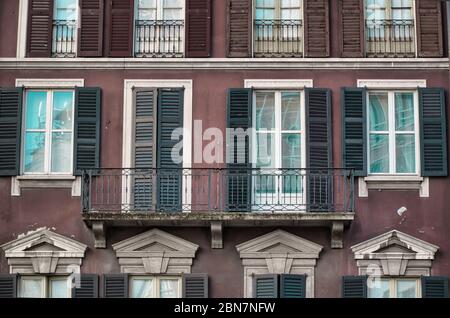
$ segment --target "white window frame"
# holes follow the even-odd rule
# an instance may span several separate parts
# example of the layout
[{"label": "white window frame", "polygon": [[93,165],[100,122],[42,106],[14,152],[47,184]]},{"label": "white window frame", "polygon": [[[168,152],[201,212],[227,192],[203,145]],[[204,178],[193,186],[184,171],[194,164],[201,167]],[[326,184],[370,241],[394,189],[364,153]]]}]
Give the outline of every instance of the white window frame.
[{"label": "white window frame", "polygon": [[161,298],[161,280],[172,280],[177,281],[178,288],[177,289],[178,293],[176,297],[177,298],[181,298],[182,296],[182,278],[179,276],[172,276],[174,275],[168,276],[161,275],[159,276],[141,275],[137,276],[131,276],[129,279],[129,294],[131,299],[132,297],[133,280],[153,280],[153,286],[152,297],[149,298]]},{"label": "white window frame", "polygon": [[421,285],[421,279],[417,277],[404,277],[400,278],[396,277],[382,277],[380,278],[375,278],[375,280],[371,280],[368,285],[368,298],[373,298],[375,297],[370,297],[371,286],[375,284],[377,284],[377,280],[388,281],[389,283],[389,287],[390,297],[388,298],[398,298],[397,295],[397,288],[398,282],[403,281],[415,281],[416,283],[416,294],[414,298],[421,298],[422,296]]},{"label": "white window frame", "polygon": [[40,281],[41,287],[41,296],[38,298],[50,298],[51,292],[51,281],[57,280],[66,281],[67,285],[67,298],[71,298],[71,293],[70,282],[69,277],[65,276],[43,276],[29,275],[19,276],[18,292],[19,298],[24,298],[22,293],[23,285],[22,287],[23,282],[27,280],[31,280]]},{"label": "white window frame", "polygon": [[[76,2],[76,10],[75,14],[76,18],[76,22],[74,34],[74,52],[76,58],[78,54],[78,32],[81,26],[80,24],[81,16],[80,11],[79,0],[71,0]],[[53,11],[52,21],[55,20],[56,10],[56,0],[55,1]],[[53,21],[52,24],[52,42],[52,46],[51,50],[53,50],[53,43],[54,39],[53,28]]]}]

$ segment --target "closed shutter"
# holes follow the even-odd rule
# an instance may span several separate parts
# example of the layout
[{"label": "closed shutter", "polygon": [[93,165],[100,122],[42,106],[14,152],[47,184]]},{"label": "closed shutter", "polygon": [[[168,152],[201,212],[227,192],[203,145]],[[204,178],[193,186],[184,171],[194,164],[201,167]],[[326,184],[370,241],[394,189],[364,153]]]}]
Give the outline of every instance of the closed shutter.
[{"label": "closed shutter", "polygon": [[211,0],[187,0],[186,17],[186,49],[187,57],[209,57],[211,54]]},{"label": "closed shutter", "polygon": [[2,88],[0,91],[0,176],[15,176],[19,174],[20,160],[21,128],[22,114],[22,106],[23,88]]},{"label": "closed shutter", "polygon": [[78,56],[83,57],[98,57],[102,56],[103,50],[103,27],[104,5],[104,0],[80,0],[79,7],[80,5],[80,26],[78,34]]},{"label": "closed shutter", "polygon": [[367,298],[367,276],[344,276],[342,280],[342,297],[345,298]]},{"label": "closed shutter", "polygon": [[228,29],[227,36],[227,57],[251,57],[251,49],[252,45],[251,41],[252,37],[252,0],[227,0],[227,25]]},{"label": "closed shutter", "polygon": [[342,57],[363,57],[364,53],[364,34],[365,30],[364,15],[364,5],[363,0],[339,0],[339,12],[341,28],[341,53]]},{"label": "closed shutter", "polygon": [[418,44],[418,57],[443,57],[443,32],[442,28],[443,22],[442,23],[441,1],[431,0],[416,0],[416,13]]},{"label": "closed shutter", "polygon": [[448,298],[449,296],[448,281],[448,277],[442,277],[433,276],[429,277],[422,277],[422,298]]},{"label": "closed shutter", "polygon": [[[227,208],[229,211],[240,212],[247,212],[251,211],[252,173],[251,169],[252,167],[250,159],[250,140],[248,135],[235,137],[233,136],[227,136],[227,165],[228,169],[227,186],[228,191],[227,196],[228,201]],[[246,133],[252,125],[252,89],[247,89],[237,88],[237,89],[228,89],[227,106],[228,128],[233,131],[237,130],[236,133],[239,134],[239,130]],[[245,143],[238,142],[244,138],[245,138]]]},{"label": "closed shutter", "polygon": [[304,18],[305,22],[304,28],[305,42],[305,57],[328,57],[330,53],[329,23],[329,0],[305,0]]},{"label": "closed shutter", "polygon": [[280,277],[280,298],[306,298],[306,275],[295,275],[281,274]]},{"label": "closed shutter", "polygon": [[[72,291],[72,298],[98,298],[99,282],[99,275],[83,274],[79,274],[79,276],[72,282],[73,286]],[[79,285],[76,284],[79,283]]]},{"label": "closed shutter", "polygon": [[128,298],[129,294],[128,285],[128,274],[105,274],[103,278],[104,282],[103,287],[103,298]]},{"label": "closed shutter", "polygon": [[183,298],[208,298],[208,274],[183,274]]},{"label": "closed shutter", "polygon": [[363,88],[343,88],[341,92],[341,101],[342,117],[343,121],[342,125],[343,147],[343,160],[344,168],[351,169],[355,169],[355,176],[367,176],[367,143],[366,138],[367,134],[366,127],[366,90]]},{"label": "closed shutter", "polygon": [[270,274],[266,275],[255,275],[253,279],[253,292],[254,298],[278,298],[278,275],[274,274]]},{"label": "closed shutter", "polygon": [[158,153],[157,158],[158,178],[158,210],[161,212],[181,212],[182,178],[182,162],[176,162],[172,155],[172,150],[176,156],[183,154],[175,152],[175,145],[183,141],[179,140],[172,140],[172,135],[175,129],[183,128],[183,112],[184,88],[176,88],[172,89],[158,89]]},{"label": "closed shutter", "polygon": [[100,88],[82,87],[84,88],[78,87],[75,91],[75,118],[74,141],[74,175],[81,175],[83,169],[88,169],[86,170],[99,168],[100,162],[100,124],[101,102],[101,92]]},{"label": "closed shutter", "polygon": [[51,57],[52,35],[53,13],[53,0],[29,0],[28,19],[27,55],[29,57]]},{"label": "closed shutter", "polygon": [[308,189],[308,206],[309,210],[322,211],[328,211],[329,209],[332,197],[332,186],[333,178],[328,176],[331,172],[327,169],[332,168],[332,133],[331,110],[331,92],[329,89],[309,88],[306,91],[306,119],[307,125],[306,129],[307,137],[307,168],[309,168]]},{"label": "closed shutter", "polygon": [[421,128],[421,154],[422,176],[448,176],[447,151],[447,138],[446,115],[445,90],[441,88],[419,88],[419,95],[420,120]]},{"label": "closed shutter", "polygon": [[108,7],[107,26],[108,33],[107,38],[108,48],[108,56],[113,57],[132,57],[133,36],[134,0],[110,0]]},{"label": "closed shutter", "polygon": [[18,275],[16,274],[0,274],[0,298],[16,298],[17,296],[17,285]]}]

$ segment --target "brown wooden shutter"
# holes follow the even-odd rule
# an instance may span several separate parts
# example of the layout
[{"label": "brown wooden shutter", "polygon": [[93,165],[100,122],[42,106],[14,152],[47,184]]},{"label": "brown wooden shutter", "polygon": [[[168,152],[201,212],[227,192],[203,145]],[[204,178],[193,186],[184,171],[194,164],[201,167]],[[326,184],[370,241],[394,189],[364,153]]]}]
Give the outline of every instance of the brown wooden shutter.
[{"label": "brown wooden shutter", "polygon": [[187,57],[209,57],[211,53],[211,0],[187,0],[186,17],[186,53]]},{"label": "brown wooden shutter", "polygon": [[305,53],[305,57],[328,57],[330,53],[329,30],[329,0],[305,0],[304,17]]},{"label": "brown wooden shutter", "polygon": [[437,0],[416,0],[416,16],[418,43],[418,57],[443,57],[443,42],[442,21],[441,2]]},{"label": "brown wooden shutter", "polygon": [[113,57],[130,57],[132,56],[134,8],[134,0],[109,0],[108,2],[107,31],[108,29],[107,48],[108,56]]},{"label": "brown wooden shutter", "polygon": [[52,35],[53,7],[53,0],[30,0],[29,3],[27,49],[27,57],[51,57]]},{"label": "brown wooden shutter", "polygon": [[341,34],[341,53],[342,57],[363,57],[364,53],[364,5],[363,0],[339,0],[339,10]]},{"label": "brown wooden shutter", "polygon": [[252,21],[252,0],[227,0],[227,29],[228,27],[227,36],[227,53],[228,57],[251,57]]},{"label": "brown wooden shutter", "polygon": [[80,0],[80,6],[81,16],[80,27],[78,33],[78,56],[85,57],[98,57],[102,56],[103,40],[103,26],[104,4],[104,0]]}]

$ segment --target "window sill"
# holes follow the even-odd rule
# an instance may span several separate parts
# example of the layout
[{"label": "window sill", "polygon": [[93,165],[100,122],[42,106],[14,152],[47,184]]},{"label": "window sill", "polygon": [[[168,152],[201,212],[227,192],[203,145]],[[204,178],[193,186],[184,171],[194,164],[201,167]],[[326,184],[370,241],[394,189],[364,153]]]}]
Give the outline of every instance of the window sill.
[{"label": "window sill", "polygon": [[429,197],[429,177],[411,176],[406,176],[396,175],[394,176],[376,176],[362,177],[358,179],[359,197],[369,197],[369,190],[401,190],[405,191],[410,190],[415,190],[419,191],[420,197]]},{"label": "window sill", "polygon": [[11,196],[21,196],[21,189],[29,189],[56,188],[71,189],[71,194],[73,197],[77,197],[81,196],[81,178],[70,175],[21,175],[23,176],[11,177]]}]

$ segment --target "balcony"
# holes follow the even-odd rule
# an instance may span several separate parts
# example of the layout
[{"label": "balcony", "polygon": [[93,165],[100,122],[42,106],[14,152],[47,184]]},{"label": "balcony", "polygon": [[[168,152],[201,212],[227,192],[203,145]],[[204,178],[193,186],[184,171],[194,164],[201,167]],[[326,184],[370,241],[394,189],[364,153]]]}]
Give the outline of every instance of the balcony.
[{"label": "balcony", "polygon": [[254,20],[254,56],[257,57],[269,58],[284,57],[290,57],[294,58],[299,57],[303,57],[303,25],[302,20]]},{"label": "balcony", "polygon": [[77,21],[75,20],[53,20],[52,50],[52,57],[76,57],[76,43]]},{"label": "balcony", "polygon": [[415,39],[415,29],[414,20],[366,20],[366,53],[367,57],[372,57],[376,58],[381,57],[394,57],[403,58],[414,57],[416,56]]}]

